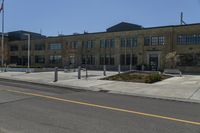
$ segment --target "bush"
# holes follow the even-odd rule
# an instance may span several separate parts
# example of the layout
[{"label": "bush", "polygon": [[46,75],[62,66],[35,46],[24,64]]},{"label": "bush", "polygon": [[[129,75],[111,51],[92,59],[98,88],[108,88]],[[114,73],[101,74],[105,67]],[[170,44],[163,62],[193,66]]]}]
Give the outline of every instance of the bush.
[{"label": "bush", "polygon": [[159,73],[153,73],[151,74],[147,76],[146,75],[145,82],[146,83],[152,83],[156,82],[161,81],[162,77]]}]

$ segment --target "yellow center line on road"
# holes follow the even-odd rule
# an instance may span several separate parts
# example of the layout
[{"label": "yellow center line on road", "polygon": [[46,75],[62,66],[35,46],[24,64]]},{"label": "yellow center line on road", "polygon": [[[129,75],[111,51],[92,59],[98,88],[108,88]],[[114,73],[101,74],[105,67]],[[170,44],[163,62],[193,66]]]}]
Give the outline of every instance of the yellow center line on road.
[{"label": "yellow center line on road", "polygon": [[162,119],[167,120],[183,123],[187,124],[198,125],[200,126],[200,122],[198,122],[186,120],[170,117],[163,116],[159,115],[146,113],[130,110],[123,109],[114,107],[105,106],[101,105],[93,104],[90,103],[77,101],[65,99],[51,96],[45,95],[34,93],[20,91],[7,89],[4,89],[4,91],[15,93],[27,95],[32,96],[44,98],[54,100],[70,103],[82,105],[93,107],[104,109],[115,111],[129,113],[137,115],[149,117]]}]

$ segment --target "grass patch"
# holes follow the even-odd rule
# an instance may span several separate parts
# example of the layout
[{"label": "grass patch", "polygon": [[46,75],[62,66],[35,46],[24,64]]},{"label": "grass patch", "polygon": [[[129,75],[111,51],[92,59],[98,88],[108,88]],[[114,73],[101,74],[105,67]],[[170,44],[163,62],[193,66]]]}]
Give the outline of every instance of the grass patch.
[{"label": "grass patch", "polygon": [[132,82],[147,83],[153,83],[164,80],[171,77],[171,76],[161,74],[157,72],[130,72],[126,73],[118,74],[116,75],[104,78],[102,79],[105,80],[112,80],[119,81]]}]

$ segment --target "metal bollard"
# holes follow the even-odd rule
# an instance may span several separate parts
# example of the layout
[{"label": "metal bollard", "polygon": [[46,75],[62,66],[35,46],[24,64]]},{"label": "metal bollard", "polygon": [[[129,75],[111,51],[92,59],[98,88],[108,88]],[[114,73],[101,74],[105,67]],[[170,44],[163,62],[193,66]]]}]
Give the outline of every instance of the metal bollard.
[{"label": "metal bollard", "polygon": [[54,82],[57,82],[58,80],[58,68],[56,67],[54,71]]},{"label": "metal bollard", "polygon": [[120,75],[121,71],[121,65],[118,65],[118,72]]},{"label": "metal bollard", "polygon": [[103,69],[104,73],[103,71],[104,76],[106,76],[106,65],[104,65]]},{"label": "metal bollard", "polygon": [[78,69],[78,79],[81,79],[81,66],[79,66]]},{"label": "metal bollard", "polygon": [[86,67],[86,80],[88,77],[88,72]]},{"label": "metal bollard", "polygon": [[144,71],[144,65],[142,65],[142,71]]}]

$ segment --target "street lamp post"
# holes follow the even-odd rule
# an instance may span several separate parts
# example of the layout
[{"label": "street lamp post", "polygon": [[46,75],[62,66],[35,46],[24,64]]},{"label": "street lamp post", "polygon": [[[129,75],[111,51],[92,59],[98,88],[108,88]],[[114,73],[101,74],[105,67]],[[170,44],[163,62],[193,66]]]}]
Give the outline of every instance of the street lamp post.
[{"label": "street lamp post", "polygon": [[26,33],[23,35],[26,35],[28,38],[28,62],[27,69],[28,67],[28,72],[30,72],[30,41],[31,37],[30,39],[30,34]]}]

